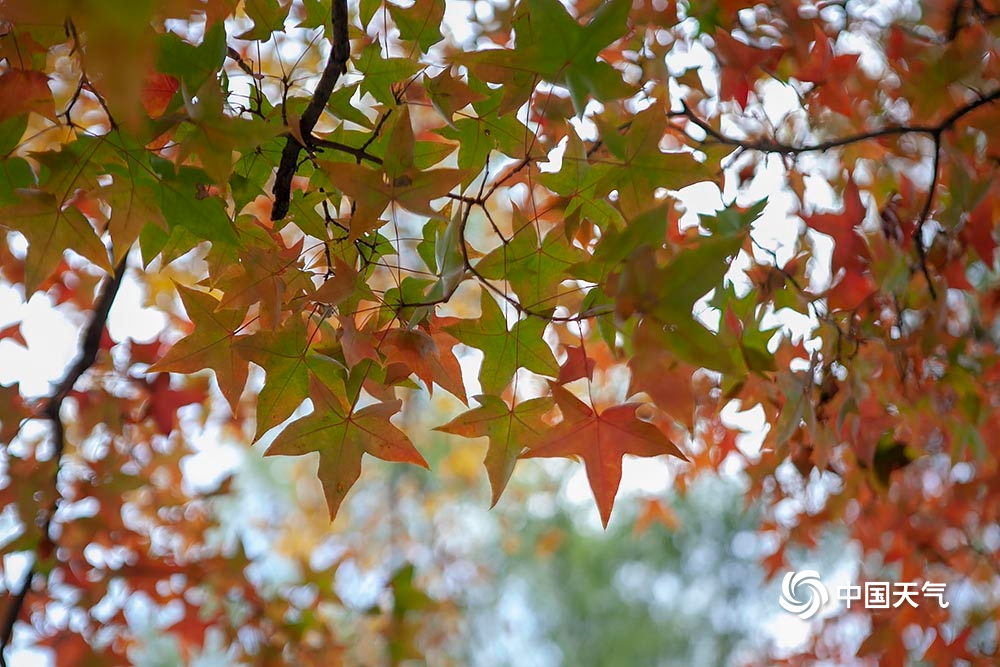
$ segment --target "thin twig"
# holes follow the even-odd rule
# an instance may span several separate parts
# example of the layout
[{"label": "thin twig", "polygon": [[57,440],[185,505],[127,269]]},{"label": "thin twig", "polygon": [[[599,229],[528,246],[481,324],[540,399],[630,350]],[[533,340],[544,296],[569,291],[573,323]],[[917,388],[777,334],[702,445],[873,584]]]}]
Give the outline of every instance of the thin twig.
[{"label": "thin twig", "polygon": [[928,269],[926,251],[923,239],[923,228],[929,217],[939,177],[939,169],[941,149],[941,134],[934,134],[934,153],[932,167],[932,174],[927,196],[912,235],[914,242],[920,267],[927,283],[931,299],[936,301],[937,295]]},{"label": "thin twig", "polygon": [[671,112],[670,117],[683,117],[701,129],[710,138],[718,143],[766,153],[773,153],[785,155],[794,155],[812,152],[821,152],[865,141],[884,137],[917,134],[939,135],[951,128],[962,118],[978,108],[992,103],[1000,99],[1000,88],[954,110],[939,123],[931,125],[926,124],[891,126],[867,132],[858,133],[811,144],[796,145],[783,143],[772,139],[744,139],[728,136],[713,127],[698,115],[682,101],[682,111]]}]

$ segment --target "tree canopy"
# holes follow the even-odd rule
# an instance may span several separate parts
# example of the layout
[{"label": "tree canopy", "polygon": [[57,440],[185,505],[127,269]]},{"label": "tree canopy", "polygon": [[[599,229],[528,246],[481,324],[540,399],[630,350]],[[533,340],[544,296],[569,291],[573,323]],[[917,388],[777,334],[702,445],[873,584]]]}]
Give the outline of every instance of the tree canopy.
[{"label": "tree canopy", "polygon": [[[255,572],[260,560],[212,509],[233,492],[227,478],[210,487],[192,485],[183,465],[207,434],[284,459],[308,458],[323,489],[325,526],[335,533],[374,458],[400,469],[431,468],[485,439],[483,505],[496,505],[530,459],[575,457],[584,468],[603,526],[613,520],[625,456],[661,457],[663,473],[680,492],[706,471],[740,476],[763,517],[757,531],[773,546],[762,562],[771,576],[794,566],[788,556],[835,527],[861,549],[860,580],[939,581],[966,592],[960,603],[876,612],[857,606],[824,620],[790,663],[995,664],[1000,482],[993,438],[1000,432],[1000,267],[996,262],[1000,143],[1000,5],[990,0],[905,1],[575,0],[358,0],[7,0],[0,7],[0,278],[14,315],[1,314],[0,345],[9,359],[50,342],[29,330],[28,308],[48,309],[73,325],[78,339],[71,360],[45,392],[26,388],[31,368],[9,371],[0,390],[5,605],[0,650],[27,623],[32,645],[51,649],[59,665],[119,664],[145,645],[126,600],[134,593],[177,616],[170,627],[188,653],[212,645],[238,663],[350,664],[336,619],[338,560],[299,555],[306,587],[269,589]],[[389,663],[452,664],[424,646],[446,626],[413,624],[410,613],[441,605],[402,566],[388,585],[393,602],[382,610]],[[114,334],[114,309],[164,324],[148,337]],[[443,392],[450,412],[427,409]],[[125,311],[124,289],[144,295]]]}]

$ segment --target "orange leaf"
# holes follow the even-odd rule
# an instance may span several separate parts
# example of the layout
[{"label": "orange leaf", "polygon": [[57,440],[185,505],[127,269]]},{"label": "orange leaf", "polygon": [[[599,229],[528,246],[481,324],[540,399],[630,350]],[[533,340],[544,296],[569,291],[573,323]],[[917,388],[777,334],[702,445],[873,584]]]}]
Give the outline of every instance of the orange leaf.
[{"label": "orange leaf", "polygon": [[266,455],[302,455],[314,452],[319,452],[319,477],[325,493],[331,520],[335,518],[340,507],[349,490],[360,477],[362,466],[362,456],[366,453],[386,461],[411,463],[426,468],[427,463],[405,434],[390,423],[389,418],[400,410],[401,400],[378,403],[356,410],[322,381],[310,377],[310,396],[313,402],[313,413],[291,423],[272,443]]},{"label": "orange leaf", "polygon": [[212,295],[179,285],[178,290],[189,318],[194,324],[191,334],[180,340],[156,363],[149,367],[148,372],[170,371],[184,373],[192,373],[205,369],[212,369],[216,376],[219,387],[235,414],[240,397],[245,386],[248,374],[248,363],[237,348],[233,345],[236,333],[241,327],[244,311],[227,309],[216,310],[218,303]]}]

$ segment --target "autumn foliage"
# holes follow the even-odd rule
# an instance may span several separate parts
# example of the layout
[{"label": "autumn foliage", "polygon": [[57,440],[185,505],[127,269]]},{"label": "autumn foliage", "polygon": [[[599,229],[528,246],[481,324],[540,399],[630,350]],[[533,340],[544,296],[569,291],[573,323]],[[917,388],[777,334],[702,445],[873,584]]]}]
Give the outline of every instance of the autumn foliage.
[{"label": "autumn foliage", "polygon": [[[238,542],[223,540],[211,504],[230,489],[195,490],[181,472],[195,432],[209,428],[271,457],[313,457],[334,532],[371,459],[435,469],[425,443],[434,435],[456,451],[486,437],[485,471],[496,505],[526,459],[576,457],[584,467],[604,526],[611,522],[625,455],[666,458],[680,490],[708,470],[740,475],[766,518],[759,530],[774,546],[764,565],[771,575],[795,568],[790,556],[835,528],[863,553],[858,580],[939,581],[971,591],[965,604],[874,613],[858,607],[822,621],[801,654],[773,656],[775,664],[996,664],[1000,473],[994,453],[1000,426],[1000,270],[996,258],[1000,180],[1000,5],[988,0],[898,3],[805,1],[529,0],[454,6],[441,0],[10,0],[0,4],[0,278],[25,303],[41,298],[80,330],[76,356],[46,395],[0,385],[3,551],[29,564],[16,577],[6,570],[2,648],[23,623],[61,665],[120,664],[143,642],[125,614],[127,591],[182,610],[169,631],[195,652],[213,631],[234,660],[250,664],[352,664],[335,623],[293,594],[263,592],[250,575],[255,561]],[[411,610],[434,606],[403,567],[390,584],[396,605],[384,613],[389,665],[420,656]],[[150,341],[116,338],[106,326],[123,284],[138,284],[168,325]],[[427,428],[407,416],[442,391],[463,406]],[[336,562],[310,570],[316,594],[333,605]],[[0,336],[7,350],[28,346],[17,319],[4,318]]]}]

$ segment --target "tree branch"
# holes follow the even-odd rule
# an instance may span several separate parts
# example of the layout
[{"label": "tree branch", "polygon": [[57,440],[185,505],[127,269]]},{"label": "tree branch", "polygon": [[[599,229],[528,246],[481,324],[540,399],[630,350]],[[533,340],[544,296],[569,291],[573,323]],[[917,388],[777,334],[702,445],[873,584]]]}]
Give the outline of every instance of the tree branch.
[{"label": "tree branch", "polygon": [[[300,135],[307,142],[311,141],[312,132],[329,100],[340,75],[345,73],[350,56],[350,46],[348,29],[349,23],[347,0],[332,0],[332,47],[330,55],[318,84],[308,105],[299,122]],[[311,146],[302,146],[294,136],[289,136],[286,140],[272,190],[275,198],[272,206],[271,219],[275,221],[283,219],[288,213],[291,196],[291,182],[296,172],[299,153],[303,149]]]},{"label": "tree branch", "polygon": [[[82,375],[95,363],[110,310],[121,284],[126,269],[126,261],[124,257],[116,268],[115,273],[106,280],[95,303],[92,317],[83,335],[78,356],[63,379],[55,388],[42,410],[42,415],[52,423],[55,469],[53,484],[56,493],[55,498],[45,513],[39,545],[53,542],[50,531],[54,515],[59,503],[58,479],[61,468],[61,461],[65,448],[65,430],[60,414],[62,404]],[[7,667],[4,653],[12,639],[14,627],[19,617],[36,574],[39,557],[36,547],[35,560],[28,569],[5,614],[0,629],[0,667]]]},{"label": "tree branch", "polygon": [[[943,133],[953,128],[957,122],[977,109],[1000,99],[1000,88],[954,110],[935,125],[894,126],[811,144],[797,145],[786,144],[770,139],[746,140],[728,136],[712,127],[709,123],[697,115],[682,100],[682,111],[669,113],[671,117],[683,117],[704,131],[707,137],[718,143],[748,150],[786,155],[796,155],[811,152],[820,152],[876,138],[916,133],[929,135],[933,141],[932,175],[929,190],[912,235],[920,268],[927,282],[930,295],[936,301],[937,294],[930,275],[922,233],[930,214],[939,177]],[[960,2],[955,13],[962,7]]]},{"label": "tree branch", "polygon": [[979,108],[1000,100],[1000,88],[954,110],[938,123],[931,125],[927,124],[892,126],[868,132],[858,133],[811,144],[796,145],[783,143],[772,139],[741,139],[729,136],[715,129],[682,101],[682,111],[670,112],[671,117],[684,117],[705,132],[707,137],[718,143],[748,150],[785,155],[795,155],[812,152],[821,152],[877,138],[910,134],[925,134],[936,136],[953,127],[960,119]]}]

